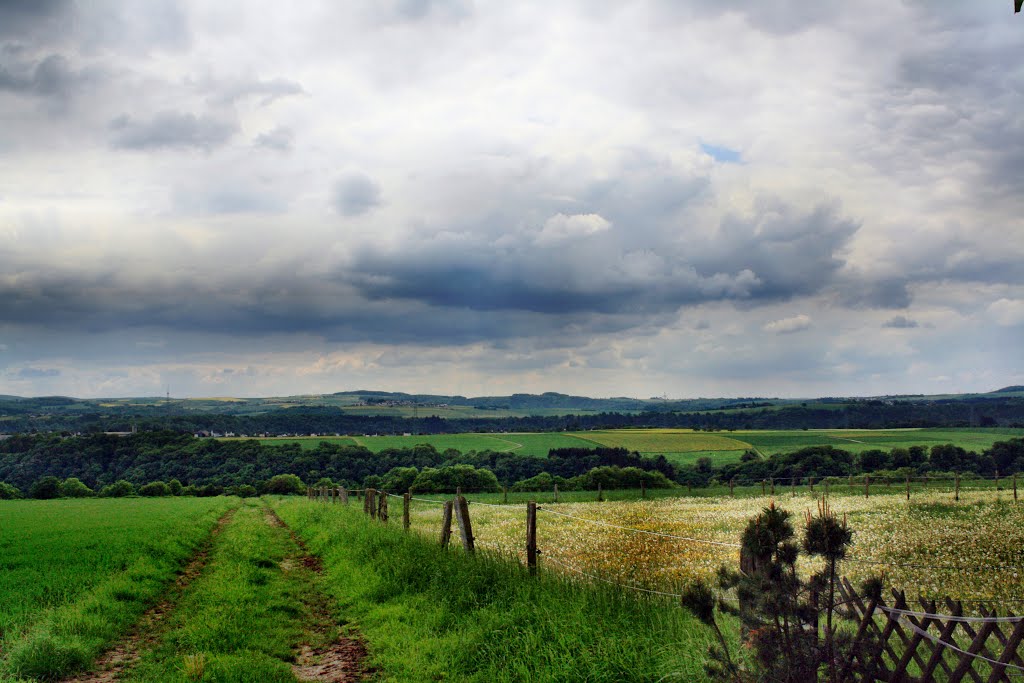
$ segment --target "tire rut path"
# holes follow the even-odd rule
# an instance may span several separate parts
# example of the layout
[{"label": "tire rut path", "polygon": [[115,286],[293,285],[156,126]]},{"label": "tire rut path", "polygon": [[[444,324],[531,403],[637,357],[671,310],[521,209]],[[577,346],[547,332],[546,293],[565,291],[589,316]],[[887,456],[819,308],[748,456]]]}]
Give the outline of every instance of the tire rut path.
[{"label": "tire rut path", "polygon": [[220,517],[211,532],[192,556],[182,571],[153,607],[144,612],[130,632],[97,659],[93,670],[63,679],[61,683],[111,683],[136,665],[143,653],[155,645],[163,631],[168,617],[173,611],[185,590],[202,572],[209,560],[211,550],[216,538],[231,521],[237,509],[230,509]]},{"label": "tire rut path", "polygon": [[[316,585],[315,576],[310,578],[313,588],[305,600],[309,622],[310,637],[299,648],[292,668],[296,678],[304,682],[356,683],[364,680],[374,672],[365,667],[364,663],[368,655],[366,646],[359,634],[337,621],[332,612],[330,598]],[[282,571],[307,571],[316,576],[323,572],[322,560],[309,553],[304,541],[271,508],[265,508],[265,518],[269,525],[287,530],[298,549],[298,553],[285,559],[281,564]]]}]

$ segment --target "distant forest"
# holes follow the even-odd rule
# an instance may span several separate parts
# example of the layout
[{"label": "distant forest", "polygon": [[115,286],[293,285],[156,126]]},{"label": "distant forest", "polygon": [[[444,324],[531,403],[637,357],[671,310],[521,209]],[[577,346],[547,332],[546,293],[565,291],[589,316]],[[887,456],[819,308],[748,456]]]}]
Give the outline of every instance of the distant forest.
[{"label": "distant forest", "polygon": [[479,418],[423,416],[417,418],[346,413],[336,406],[307,406],[271,409],[257,414],[189,413],[162,413],[152,410],[102,412],[89,405],[88,412],[65,410],[56,405],[39,406],[40,399],[0,401],[0,433],[130,431],[133,427],[146,431],[169,430],[184,433],[215,432],[219,433],[284,435],[293,434],[427,434],[514,431],[529,432],[624,428],[773,429],[867,429],[921,427],[1024,427],[1024,396],[991,394],[979,397],[921,401],[849,400],[837,406],[820,402],[685,412],[654,410],[636,413],[609,412],[575,415]]}]

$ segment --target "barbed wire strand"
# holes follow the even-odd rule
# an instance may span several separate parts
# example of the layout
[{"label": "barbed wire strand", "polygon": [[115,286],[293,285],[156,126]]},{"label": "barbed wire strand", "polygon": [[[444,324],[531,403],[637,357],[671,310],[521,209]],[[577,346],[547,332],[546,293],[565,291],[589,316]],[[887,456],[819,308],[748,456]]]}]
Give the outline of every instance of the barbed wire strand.
[{"label": "barbed wire strand", "polygon": [[902,616],[912,616],[921,618],[970,623],[1015,623],[1024,620],[1024,616],[986,617],[974,617],[927,613],[890,607],[879,604],[878,608],[885,612]]}]

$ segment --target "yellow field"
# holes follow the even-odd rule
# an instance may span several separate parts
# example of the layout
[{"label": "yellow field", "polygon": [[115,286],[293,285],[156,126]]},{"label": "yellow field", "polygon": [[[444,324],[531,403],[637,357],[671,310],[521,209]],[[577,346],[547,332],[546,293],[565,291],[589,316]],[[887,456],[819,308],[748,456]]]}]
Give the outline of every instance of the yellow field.
[{"label": "yellow field", "polygon": [[[915,495],[909,504],[901,495],[831,496],[832,507],[840,514],[847,514],[854,533],[854,548],[840,570],[856,584],[865,577],[882,574],[887,585],[906,590],[908,595],[943,596],[964,599],[1024,600],[1024,504],[1014,506],[1011,495],[989,491],[961,492],[961,503],[954,504],[948,491]],[[738,549],[705,543],[737,544],[746,522],[770,502],[770,497],[726,498],[668,498],[648,501],[560,504],[542,504],[538,516],[538,546],[541,551],[541,564],[552,571],[568,571],[563,565],[622,583],[670,591],[701,577],[712,582],[719,565],[738,566]],[[470,505],[477,546],[524,558],[525,506]],[[777,504],[793,513],[794,527],[800,532],[804,512],[815,508],[815,499],[807,493],[776,495]],[[439,533],[441,513],[439,505],[414,502],[414,528],[432,535]],[[694,539],[686,540],[650,535],[587,522],[582,519]],[[807,564],[803,570],[817,569]]]},{"label": "yellow field", "polygon": [[678,453],[698,451],[742,451],[752,448],[750,444],[740,440],[717,434],[683,429],[646,429],[644,430],[620,430],[592,431],[573,433],[576,437],[592,441],[603,446],[624,448],[642,453]]}]

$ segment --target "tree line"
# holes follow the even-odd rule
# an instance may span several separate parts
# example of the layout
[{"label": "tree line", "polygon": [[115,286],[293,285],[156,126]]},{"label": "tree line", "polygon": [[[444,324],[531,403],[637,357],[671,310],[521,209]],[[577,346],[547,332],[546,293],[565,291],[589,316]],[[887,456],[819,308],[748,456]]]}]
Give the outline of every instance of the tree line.
[{"label": "tree line", "polygon": [[563,448],[550,450],[546,457],[532,457],[508,452],[439,450],[428,444],[373,452],[365,447],[324,442],[305,450],[298,443],[271,445],[254,440],[219,440],[166,431],[125,435],[93,434],[66,437],[55,434],[18,434],[0,442],[0,499],[28,494],[38,497],[89,495],[218,495],[225,492],[245,495],[304,491],[306,485],[342,485],[350,488],[371,487],[394,491],[447,492],[459,487],[466,491],[549,490],[556,484],[563,490],[685,486],[700,487],[737,480],[842,477],[860,474],[896,476],[956,472],[986,476],[1024,471],[1024,438],[1010,438],[978,453],[950,444],[864,451],[858,454],[829,446],[816,446],[764,458],[753,452],[745,453],[739,462],[719,465],[705,457],[693,465],[678,466],[662,456],[649,457],[621,448]]},{"label": "tree line", "polygon": [[603,412],[578,415],[481,418],[443,418],[436,416],[413,418],[382,415],[353,415],[333,406],[286,408],[249,415],[214,413],[155,414],[153,410],[125,411],[115,413],[28,411],[20,403],[0,402],[0,415],[4,416],[3,428],[9,432],[79,432],[130,431],[134,427],[144,431],[168,430],[191,433],[208,432],[246,434],[429,434],[508,431],[535,432],[625,428],[685,428],[718,430],[741,429],[864,429],[930,427],[1024,427],[1024,398],[1010,396],[926,401],[856,400],[836,406],[823,403],[780,407],[763,405],[741,409],[688,411]]}]

